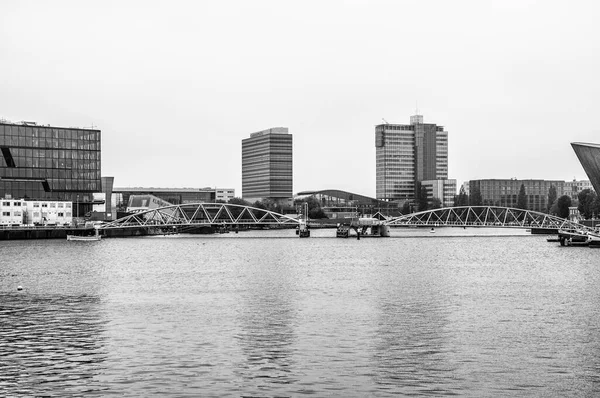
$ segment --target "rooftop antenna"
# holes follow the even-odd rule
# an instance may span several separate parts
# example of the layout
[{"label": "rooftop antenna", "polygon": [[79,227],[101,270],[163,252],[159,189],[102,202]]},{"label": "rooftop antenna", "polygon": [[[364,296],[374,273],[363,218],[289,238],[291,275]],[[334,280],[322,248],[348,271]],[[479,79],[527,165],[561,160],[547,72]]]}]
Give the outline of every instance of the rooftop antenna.
[{"label": "rooftop antenna", "polygon": [[388,123],[387,120],[383,118],[382,117],[383,122],[388,125],[389,125],[389,121]]}]

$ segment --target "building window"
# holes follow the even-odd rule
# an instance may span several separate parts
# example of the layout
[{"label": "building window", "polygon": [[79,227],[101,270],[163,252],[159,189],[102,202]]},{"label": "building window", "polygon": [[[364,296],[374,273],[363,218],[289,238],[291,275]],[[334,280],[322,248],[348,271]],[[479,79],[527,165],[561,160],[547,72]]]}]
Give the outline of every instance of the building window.
[{"label": "building window", "polygon": [[64,204],[62,203],[58,203],[58,208],[63,208],[64,206]]},{"label": "building window", "polygon": [[60,212],[58,213],[58,217],[64,217],[64,213]]},{"label": "building window", "polygon": [[2,212],[2,215],[5,216],[9,216],[12,214],[9,212]]},{"label": "building window", "polygon": [[33,206],[35,208],[39,208],[40,204],[38,203],[34,203]]},{"label": "building window", "polygon": [[6,207],[10,207],[11,205],[10,203],[12,202],[3,202],[2,205]]},{"label": "building window", "polygon": [[50,203],[50,208],[55,208],[56,207],[56,203]]},{"label": "building window", "polygon": [[47,208],[48,206],[48,204],[46,203],[42,203],[41,207],[43,208]]}]

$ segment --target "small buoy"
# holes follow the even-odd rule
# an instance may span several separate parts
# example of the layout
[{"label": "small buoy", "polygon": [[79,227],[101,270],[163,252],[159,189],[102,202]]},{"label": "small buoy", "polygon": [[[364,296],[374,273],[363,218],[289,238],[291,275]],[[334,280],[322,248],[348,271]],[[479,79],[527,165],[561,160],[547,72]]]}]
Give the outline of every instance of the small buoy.
[{"label": "small buoy", "polygon": [[19,291],[23,290],[22,286],[18,286],[17,289]]}]

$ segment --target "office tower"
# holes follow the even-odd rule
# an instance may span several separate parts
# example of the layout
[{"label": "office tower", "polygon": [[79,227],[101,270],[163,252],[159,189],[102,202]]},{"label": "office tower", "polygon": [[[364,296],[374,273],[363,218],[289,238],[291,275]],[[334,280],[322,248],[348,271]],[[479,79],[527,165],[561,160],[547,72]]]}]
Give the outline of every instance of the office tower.
[{"label": "office tower", "polygon": [[93,200],[93,192],[101,192],[101,130],[76,128],[66,128],[41,125],[31,122],[16,124],[0,120],[0,198],[7,198],[41,200],[62,200],[76,203],[75,214],[83,214],[92,210]]},{"label": "office tower", "polygon": [[[376,195],[377,199],[402,202],[408,200],[414,200],[418,182],[428,181],[427,186],[431,188],[435,185],[439,192],[450,191],[452,182],[456,190],[456,180],[448,180],[448,134],[443,127],[435,124],[423,123],[423,115],[415,115],[410,117],[410,124],[385,124],[377,125],[375,130],[376,142]],[[443,180],[438,184],[433,184],[438,180]],[[443,203],[448,202],[440,197]],[[434,193],[430,192],[432,198]]]},{"label": "office tower", "polygon": [[293,194],[292,151],[292,135],[288,133],[288,128],[276,127],[251,134],[250,137],[242,140],[242,198],[252,202],[257,200],[270,199],[281,202],[291,199]]}]

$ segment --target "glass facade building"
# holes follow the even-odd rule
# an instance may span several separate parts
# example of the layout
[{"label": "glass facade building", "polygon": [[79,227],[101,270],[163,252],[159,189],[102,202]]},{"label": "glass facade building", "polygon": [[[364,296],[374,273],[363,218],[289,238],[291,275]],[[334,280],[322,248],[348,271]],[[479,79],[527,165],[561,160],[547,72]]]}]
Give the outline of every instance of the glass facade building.
[{"label": "glass facade building", "polygon": [[61,200],[79,203],[77,211],[82,214],[92,209],[93,193],[101,191],[101,130],[44,126],[26,122],[19,124],[0,122],[0,198],[9,197],[17,199],[40,200]]},{"label": "glass facade building", "polygon": [[277,200],[290,199],[293,194],[293,142],[292,137],[287,128],[280,127],[266,130],[251,134],[249,138],[242,140],[242,198],[252,201],[269,198]]},{"label": "glass facade building", "polygon": [[423,115],[415,115],[410,117],[410,124],[385,124],[377,125],[375,129],[376,164],[376,195],[377,199],[389,201],[399,201],[414,200],[417,182],[448,179],[448,134],[441,125],[423,123]]},{"label": "glass facade building", "polygon": [[557,180],[537,180],[529,179],[525,180],[511,179],[482,179],[469,181],[469,190],[472,194],[477,188],[480,191],[483,203],[482,204],[488,206],[513,207],[517,207],[518,201],[518,195],[522,184],[524,186],[527,202],[527,209],[539,212],[548,212],[548,198],[550,187],[554,186],[559,197],[565,194],[565,181]]}]

